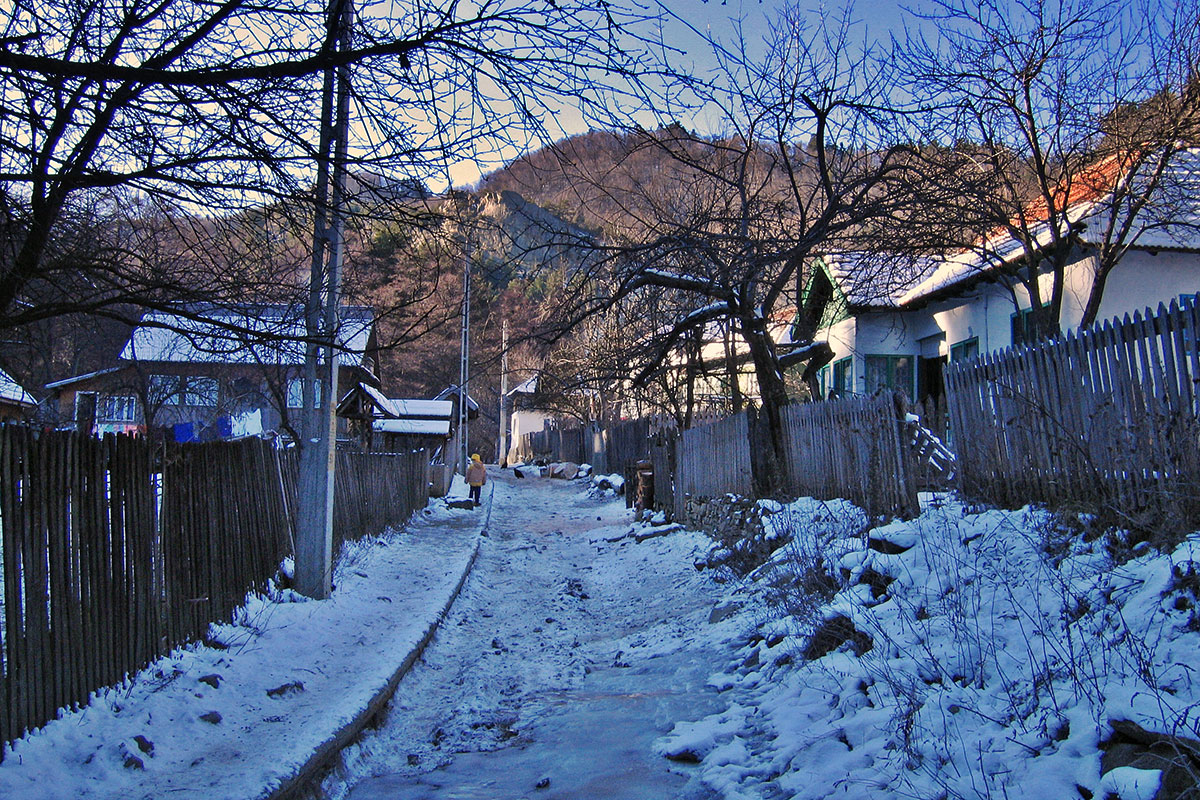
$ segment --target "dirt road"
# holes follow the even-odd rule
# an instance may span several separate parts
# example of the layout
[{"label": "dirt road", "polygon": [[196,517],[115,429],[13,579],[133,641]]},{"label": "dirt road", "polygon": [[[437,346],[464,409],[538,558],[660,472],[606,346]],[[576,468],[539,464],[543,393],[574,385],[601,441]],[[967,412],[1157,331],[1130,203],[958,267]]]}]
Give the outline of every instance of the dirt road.
[{"label": "dirt road", "polygon": [[534,479],[521,480],[494,470],[484,496],[492,495],[489,534],[469,583],[423,663],[403,680],[384,724],[345,754],[344,768],[325,783],[327,796],[357,800],[517,800],[521,799],[705,800],[715,796],[695,780],[688,765],[671,762],[654,753],[652,743],[681,719],[695,719],[717,707],[716,697],[704,682],[728,657],[704,635],[718,590],[691,563],[704,537],[684,531],[638,543],[630,536],[631,516],[619,499],[598,499],[581,492],[581,483]]}]

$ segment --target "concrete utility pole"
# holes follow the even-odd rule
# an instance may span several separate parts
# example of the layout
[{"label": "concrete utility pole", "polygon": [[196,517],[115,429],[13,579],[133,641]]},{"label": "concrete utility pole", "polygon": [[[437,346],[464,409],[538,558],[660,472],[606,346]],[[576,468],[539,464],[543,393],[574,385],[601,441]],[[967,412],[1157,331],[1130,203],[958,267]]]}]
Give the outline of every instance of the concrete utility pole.
[{"label": "concrete utility pole", "polygon": [[[336,416],[338,373],[337,335],[339,326],[340,280],[344,240],[344,214],[349,103],[349,68],[343,67],[325,72],[314,226],[314,242],[309,295],[306,307],[306,356],[304,369],[295,576],[296,591],[316,599],[328,599],[332,589],[332,535],[336,453]],[[331,0],[327,24],[339,51],[349,50],[353,12],[352,0]]]},{"label": "concrete utility pole", "polygon": [[459,454],[462,472],[464,476],[470,461],[468,437],[468,418],[469,347],[470,305],[471,278],[470,271],[471,250],[470,232],[467,231],[464,253],[461,346],[458,415],[461,448]]},{"label": "concrete utility pole", "polygon": [[508,421],[505,411],[508,388],[508,325],[506,317],[502,322],[501,384],[500,389],[499,426],[498,449],[497,464],[505,465],[507,450],[507,425]]}]

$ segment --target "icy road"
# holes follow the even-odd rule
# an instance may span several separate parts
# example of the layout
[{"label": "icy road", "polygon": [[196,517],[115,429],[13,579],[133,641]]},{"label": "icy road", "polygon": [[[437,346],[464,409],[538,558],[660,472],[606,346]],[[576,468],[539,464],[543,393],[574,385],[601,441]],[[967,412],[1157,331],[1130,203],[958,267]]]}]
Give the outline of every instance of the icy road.
[{"label": "icy road", "polygon": [[692,765],[671,762],[654,753],[652,744],[679,720],[700,718],[720,705],[706,678],[723,667],[729,650],[715,646],[709,619],[720,589],[692,566],[694,556],[709,543],[699,534],[678,531],[638,542],[621,499],[589,497],[577,482],[517,478],[493,469],[484,496],[493,498],[488,535],[467,586],[421,664],[403,679],[382,725],[344,753],[342,766],[323,785],[328,796],[356,800],[518,800],[522,798],[643,800],[716,797],[695,778]]}]

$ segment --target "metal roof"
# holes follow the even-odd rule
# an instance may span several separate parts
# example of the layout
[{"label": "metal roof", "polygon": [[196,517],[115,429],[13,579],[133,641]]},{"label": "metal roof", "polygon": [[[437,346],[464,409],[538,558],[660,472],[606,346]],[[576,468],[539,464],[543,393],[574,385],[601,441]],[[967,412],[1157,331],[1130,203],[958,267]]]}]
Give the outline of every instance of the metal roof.
[{"label": "metal roof", "polygon": [[[302,308],[280,305],[248,305],[237,307],[189,307],[177,313],[153,311],[146,314],[131,335],[120,356],[123,360],[189,363],[300,365],[305,361],[305,322]],[[339,364],[346,366],[360,366],[366,351],[374,323],[373,310],[363,307],[344,307],[341,312],[341,322],[336,338],[340,349]]]}]

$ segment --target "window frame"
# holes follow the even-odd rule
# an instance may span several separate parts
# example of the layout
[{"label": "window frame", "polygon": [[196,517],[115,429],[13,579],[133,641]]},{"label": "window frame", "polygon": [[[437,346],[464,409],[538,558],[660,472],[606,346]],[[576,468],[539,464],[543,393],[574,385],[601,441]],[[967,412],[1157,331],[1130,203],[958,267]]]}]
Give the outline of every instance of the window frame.
[{"label": "window frame", "polygon": [[831,380],[829,390],[831,395],[835,393],[839,396],[853,394],[853,356],[848,356],[831,363]]},{"label": "window frame", "polygon": [[[872,354],[864,356],[864,374],[866,378],[866,390],[871,394],[880,388],[903,389],[910,402],[914,402],[916,391],[916,365],[918,357],[911,354]],[[886,379],[884,383],[879,385],[872,385],[870,379],[872,370],[870,366],[873,359],[880,359],[886,362],[885,373]],[[897,365],[902,361],[908,361],[906,386],[896,385]]]},{"label": "window frame", "polygon": [[[289,378],[285,387],[285,407],[290,410],[303,408],[303,377],[297,377],[295,378]],[[322,403],[321,388],[322,384],[319,380],[314,383],[315,405],[316,408],[322,408]]]},{"label": "window frame", "polygon": [[169,374],[150,374],[147,383],[147,396],[150,402],[160,407],[181,405],[183,394],[183,384],[181,376]]},{"label": "window frame", "polygon": [[[961,340],[949,347],[949,363],[954,363],[967,360],[978,357],[980,353],[978,335]],[[963,355],[964,351],[973,348],[973,352]]]},{"label": "window frame", "polygon": [[[136,396],[131,394],[105,394],[100,396],[97,405],[96,418],[98,422],[115,423],[136,423],[138,419],[138,401]],[[117,407],[127,413],[119,414],[110,412]]]},{"label": "window frame", "polygon": [[[202,376],[189,376],[182,383],[182,406],[212,408],[219,405],[220,397],[220,382],[216,377]],[[204,391],[199,391],[196,387],[203,385]]]}]

